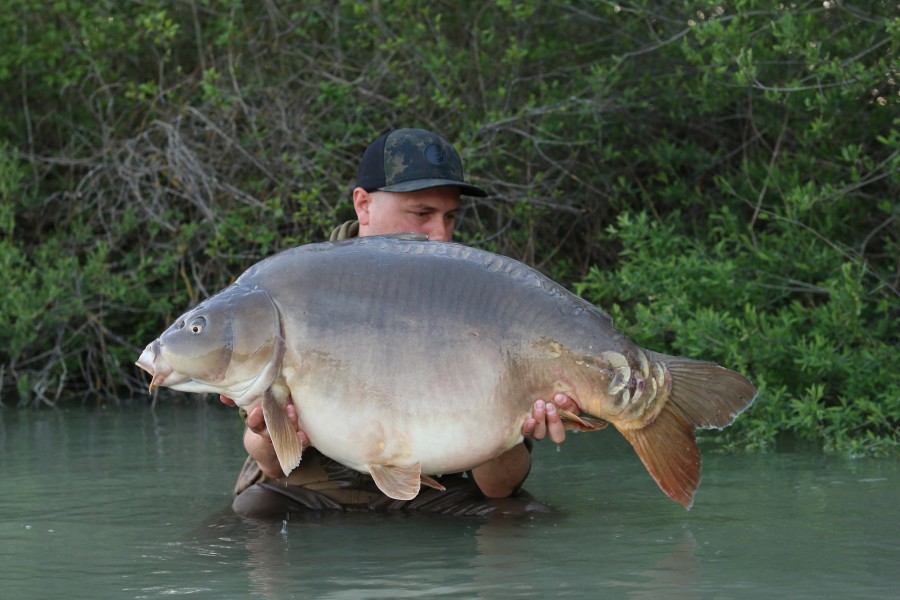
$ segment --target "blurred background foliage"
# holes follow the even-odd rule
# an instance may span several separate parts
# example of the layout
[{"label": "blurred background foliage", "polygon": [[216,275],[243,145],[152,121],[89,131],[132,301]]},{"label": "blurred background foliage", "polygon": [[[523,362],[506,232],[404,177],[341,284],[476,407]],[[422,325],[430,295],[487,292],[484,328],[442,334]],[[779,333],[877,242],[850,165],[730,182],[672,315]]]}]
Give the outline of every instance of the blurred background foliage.
[{"label": "blurred background foliage", "polygon": [[712,360],[747,373],[762,390],[754,407],[725,434],[733,448],[772,449],[783,434],[797,435],[828,450],[854,455],[896,454],[900,444],[900,291],[900,127],[900,17],[894,1],[728,2],[643,0],[554,2],[496,0],[491,2],[219,0],[8,0],[0,16],[0,280],[6,297],[0,308],[0,401],[5,407],[117,402],[145,394],[146,380],[132,364],[140,349],[189,306],[224,286],[256,260],[290,246],[324,239],[335,224],[353,217],[349,199],[358,159],[367,144],[389,127],[424,127],[440,132],[460,149],[469,179],[492,194],[468,207],[459,230],[459,240],[528,262],[611,312],[627,335],[656,350]]}]

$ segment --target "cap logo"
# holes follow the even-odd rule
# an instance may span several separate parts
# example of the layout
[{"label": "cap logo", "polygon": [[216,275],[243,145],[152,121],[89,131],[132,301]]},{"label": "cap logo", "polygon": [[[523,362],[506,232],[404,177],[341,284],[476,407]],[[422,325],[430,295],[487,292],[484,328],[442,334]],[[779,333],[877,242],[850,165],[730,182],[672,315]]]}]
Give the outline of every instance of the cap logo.
[{"label": "cap logo", "polygon": [[437,144],[429,144],[424,150],[424,154],[425,158],[429,164],[439,167],[445,165],[447,162],[447,156],[445,151]]}]

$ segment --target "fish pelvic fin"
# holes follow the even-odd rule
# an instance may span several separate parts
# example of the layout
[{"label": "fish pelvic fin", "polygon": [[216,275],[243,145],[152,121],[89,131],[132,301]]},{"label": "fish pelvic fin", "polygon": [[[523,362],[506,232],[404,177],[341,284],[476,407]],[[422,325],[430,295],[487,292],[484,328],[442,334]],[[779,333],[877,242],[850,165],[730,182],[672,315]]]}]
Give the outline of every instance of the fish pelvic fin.
[{"label": "fish pelvic fin", "polygon": [[641,426],[616,424],[620,431],[632,445],[645,466],[664,493],[687,509],[691,508],[696,490],[700,481],[701,458],[694,434],[697,429],[721,429],[731,424],[755,399],[758,390],[743,375],[711,363],[647,352],[650,362],[662,363],[671,378],[671,388],[660,411],[653,420]]},{"label": "fish pelvic fin", "polygon": [[388,497],[398,500],[411,500],[418,495],[422,481],[421,472],[421,463],[417,462],[407,466],[376,464],[368,464],[369,471],[379,489]]},{"label": "fish pelvic fin", "polygon": [[302,444],[295,428],[288,416],[286,409],[289,398],[289,393],[277,393],[271,387],[265,391],[262,403],[262,407],[267,429],[280,465],[286,476],[299,465],[302,457]]}]

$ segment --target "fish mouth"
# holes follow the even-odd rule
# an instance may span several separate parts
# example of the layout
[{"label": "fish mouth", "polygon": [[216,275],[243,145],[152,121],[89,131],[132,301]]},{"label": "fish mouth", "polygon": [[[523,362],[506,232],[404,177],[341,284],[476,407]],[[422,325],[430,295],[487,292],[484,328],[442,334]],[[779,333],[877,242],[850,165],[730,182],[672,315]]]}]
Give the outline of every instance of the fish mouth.
[{"label": "fish mouth", "polygon": [[159,351],[160,347],[158,340],[148,345],[134,364],[152,376],[148,391],[151,395],[157,387],[164,386],[170,387],[186,381],[190,378],[174,371],[161,355]]}]

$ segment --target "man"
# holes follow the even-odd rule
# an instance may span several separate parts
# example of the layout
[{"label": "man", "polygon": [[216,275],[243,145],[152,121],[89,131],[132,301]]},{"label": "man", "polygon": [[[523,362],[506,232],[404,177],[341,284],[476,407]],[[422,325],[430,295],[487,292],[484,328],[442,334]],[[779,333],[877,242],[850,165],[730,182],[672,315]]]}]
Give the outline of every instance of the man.
[{"label": "man", "polygon": [[[261,407],[257,407],[247,414],[244,444],[249,455],[235,488],[234,511],[248,516],[281,515],[292,510],[331,508],[347,510],[365,510],[382,508],[419,510],[461,515],[467,514],[516,513],[547,509],[519,491],[531,468],[530,447],[520,444],[493,460],[474,468],[466,474],[455,474],[438,478],[447,491],[425,489],[414,499],[406,502],[389,499],[379,491],[369,477],[330,460],[311,448],[306,434],[298,428],[295,408],[290,404],[287,409],[304,449],[303,462],[287,476],[282,472],[266,429]],[[358,218],[339,227],[331,235],[332,241],[353,237],[412,232],[425,234],[433,241],[451,241],[459,211],[461,194],[484,197],[486,192],[465,182],[460,157],[454,148],[440,136],[422,129],[399,129],[382,135],[367,148],[362,158],[352,202]],[[557,409],[578,410],[573,400],[560,393],[550,403],[538,398],[533,405],[532,417],[523,424],[522,435],[538,441],[549,435],[556,444],[564,441],[566,431]],[[229,399],[223,397],[222,402],[234,405]]]}]

